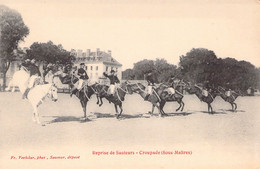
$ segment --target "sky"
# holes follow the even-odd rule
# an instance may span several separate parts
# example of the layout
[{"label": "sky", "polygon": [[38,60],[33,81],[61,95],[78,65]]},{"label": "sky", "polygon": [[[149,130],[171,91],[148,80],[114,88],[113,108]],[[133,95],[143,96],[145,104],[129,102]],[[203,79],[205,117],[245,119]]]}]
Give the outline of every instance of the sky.
[{"label": "sky", "polygon": [[23,18],[25,23],[30,29],[30,33],[20,45],[22,47],[28,47],[34,42],[46,42],[50,40],[57,44],[62,44],[66,50],[77,49],[81,49],[85,51],[88,49],[95,50],[99,48],[104,51],[112,50],[112,56],[121,63],[123,64],[123,70],[133,67],[133,64],[143,59],[151,59],[162,58],[166,59],[169,63],[177,65],[179,61],[179,57],[186,54],[193,48],[206,48],[214,51],[217,57],[223,58],[230,57],[240,60],[245,60],[250,62],[260,68],[260,0],[186,0],[94,0],[30,0],[1,0],[0,3],[5,5],[20,12]]}]

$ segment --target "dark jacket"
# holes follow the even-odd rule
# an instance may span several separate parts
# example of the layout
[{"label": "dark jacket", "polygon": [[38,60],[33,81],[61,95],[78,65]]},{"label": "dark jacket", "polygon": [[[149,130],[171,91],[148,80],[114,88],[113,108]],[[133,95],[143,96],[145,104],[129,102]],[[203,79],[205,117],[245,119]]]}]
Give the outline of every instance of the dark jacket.
[{"label": "dark jacket", "polygon": [[78,70],[78,74],[80,77],[80,79],[85,79],[83,80],[89,79],[89,78],[86,72],[83,68],[79,68]]},{"label": "dark jacket", "polygon": [[34,64],[30,64],[29,66],[30,76],[35,75],[41,76],[41,74],[39,70],[38,66],[37,66]]},{"label": "dark jacket", "polygon": [[110,82],[110,84],[120,83],[120,82],[117,76],[113,75],[107,75],[104,71],[103,75],[108,78],[109,78]]}]

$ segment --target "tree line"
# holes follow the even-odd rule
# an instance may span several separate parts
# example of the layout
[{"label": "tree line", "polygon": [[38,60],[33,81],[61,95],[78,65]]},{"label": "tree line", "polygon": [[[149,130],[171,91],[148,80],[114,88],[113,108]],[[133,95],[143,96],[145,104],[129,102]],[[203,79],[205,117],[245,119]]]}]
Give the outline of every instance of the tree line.
[{"label": "tree line", "polygon": [[145,72],[152,71],[158,78],[158,82],[164,82],[171,77],[173,77],[194,83],[199,83],[203,84],[207,83],[214,87],[220,86],[233,89],[239,89],[245,91],[250,87],[255,88],[260,88],[260,68],[256,68],[254,65],[249,62],[245,61],[239,61],[233,58],[218,58],[213,51],[203,48],[193,48],[188,52],[184,55],[180,56],[179,66],[167,63],[167,61],[163,59],[149,60],[145,59],[135,63],[133,68],[125,70],[122,75],[123,79],[143,80]]}]

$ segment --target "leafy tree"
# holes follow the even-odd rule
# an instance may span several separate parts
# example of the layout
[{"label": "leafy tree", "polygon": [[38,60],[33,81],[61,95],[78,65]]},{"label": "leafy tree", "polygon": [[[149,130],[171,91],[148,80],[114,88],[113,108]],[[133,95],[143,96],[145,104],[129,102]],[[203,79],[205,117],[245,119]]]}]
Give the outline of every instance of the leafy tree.
[{"label": "leafy tree", "polygon": [[126,69],[126,70],[122,72],[122,79],[129,80],[134,80],[135,78],[135,76],[132,69]]},{"label": "leafy tree", "polygon": [[9,68],[12,61],[14,61],[14,60],[16,56],[15,51],[17,50],[19,42],[24,40],[24,39],[29,33],[29,29],[24,23],[22,17],[18,12],[3,5],[0,5],[0,57],[0,70],[3,75],[3,88],[5,88],[6,84],[6,74]]},{"label": "leafy tree", "polygon": [[37,60],[42,61],[49,63],[54,63],[59,62],[62,64],[71,64],[74,59],[75,59],[73,55],[69,54],[71,53],[69,52],[64,49],[63,48],[61,44],[57,45],[53,44],[54,43],[50,41],[46,43],[44,43],[34,42],[30,47],[30,49],[26,51],[27,55],[27,57],[31,59],[34,58]]},{"label": "leafy tree", "polygon": [[168,78],[172,75],[176,75],[177,73],[177,67],[174,65],[167,63],[168,62],[164,59],[156,59],[155,61],[151,60],[144,59],[134,64],[134,65],[133,69],[128,69],[123,72],[123,78],[126,79],[130,79],[143,80],[144,78],[144,74],[148,72],[148,71],[152,71],[157,78],[159,82],[162,82],[168,80]]},{"label": "leafy tree", "polygon": [[144,78],[144,74],[148,71],[150,71],[154,69],[154,62],[151,60],[144,59],[144,60],[138,62],[134,64],[133,72],[135,76],[136,79],[139,80],[143,80]]},{"label": "leafy tree", "polygon": [[215,73],[214,71],[214,67],[216,67],[218,61],[216,56],[214,52],[207,49],[201,48],[194,49],[194,48],[184,56],[183,54],[180,58],[180,62],[179,64],[182,69],[184,78],[191,81],[195,83],[202,83],[206,81],[211,82],[209,83],[214,83],[215,79],[214,78]]}]

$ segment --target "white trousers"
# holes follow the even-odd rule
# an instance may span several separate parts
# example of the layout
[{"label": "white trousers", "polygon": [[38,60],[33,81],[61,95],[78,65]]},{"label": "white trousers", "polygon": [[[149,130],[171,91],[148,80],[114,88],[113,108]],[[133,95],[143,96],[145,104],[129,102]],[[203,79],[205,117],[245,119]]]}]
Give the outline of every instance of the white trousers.
[{"label": "white trousers", "polygon": [[230,97],[229,96],[231,95],[231,91],[226,91],[226,96]]},{"label": "white trousers", "polygon": [[151,95],[152,93],[152,86],[147,86],[146,91],[147,93]]},{"label": "white trousers", "polygon": [[203,96],[207,97],[208,95],[208,91],[206,90],[202,90],[202,92]]},{"label": "white trousers", "polygon": [[108,94],[114,94],[115,92],[115,85],[111,84],[109,87],[108,92]]},{"label": "white trousers", "polygon": [[168,92],[171,94],[175,94],[175,89],[171,87],[169,89],[168,87]]},{"label": "white trousers", "polygon": [[84,80],[83,79],[79,79],[79,82],[77,88],[79,91],[81,89],[84,82]]}]

